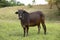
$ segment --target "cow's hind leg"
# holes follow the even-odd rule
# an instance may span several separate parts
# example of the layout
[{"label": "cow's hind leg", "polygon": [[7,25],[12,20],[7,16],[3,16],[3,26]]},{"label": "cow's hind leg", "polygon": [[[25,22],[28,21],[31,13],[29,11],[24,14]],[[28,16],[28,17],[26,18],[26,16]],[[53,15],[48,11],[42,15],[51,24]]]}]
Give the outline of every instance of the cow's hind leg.
[{"label": "cow's hind leg", "polygon": [[44,30],[44,34],[46,34],[46,26],[44,22],[42,22],[42,25]]}]

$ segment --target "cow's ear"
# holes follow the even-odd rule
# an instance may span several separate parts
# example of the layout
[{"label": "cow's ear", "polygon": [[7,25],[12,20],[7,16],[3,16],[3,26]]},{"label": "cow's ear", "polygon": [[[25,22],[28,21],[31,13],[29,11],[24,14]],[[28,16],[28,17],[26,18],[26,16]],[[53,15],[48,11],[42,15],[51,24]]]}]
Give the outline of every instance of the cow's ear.
[{"label": "cow's ear", "polygon": [[18,12],[15,12],[15,14],[18,14]]}]

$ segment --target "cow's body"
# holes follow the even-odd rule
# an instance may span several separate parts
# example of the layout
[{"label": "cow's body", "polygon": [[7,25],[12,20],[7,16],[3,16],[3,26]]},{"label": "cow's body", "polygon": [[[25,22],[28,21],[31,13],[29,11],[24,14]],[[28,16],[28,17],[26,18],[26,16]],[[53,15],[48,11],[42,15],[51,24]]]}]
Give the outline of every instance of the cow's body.
[{"label": "cow's body", "polygon": [[[40,33],[40,22],[42,25],[44,30],[44,34],[46,34],[46,29],[45,22],[45,18],[42,12],[41,11],[37,11],[35,12],[29,13],[24,10],[19,10],[19,11],[15,13],[17,14],[18,12],[19,18],[21,21],[22,26],[24,30],[24,35],[25,37],[25,32],[27,32],[27,36],[28,34],[29,27],[34,26],[36,26],[37,24],[38,28],[38,33]],[[21,16],[21,17],[20,18],[20,16]],[[27,30],[28,31],[26,31],[26,30]]]}]

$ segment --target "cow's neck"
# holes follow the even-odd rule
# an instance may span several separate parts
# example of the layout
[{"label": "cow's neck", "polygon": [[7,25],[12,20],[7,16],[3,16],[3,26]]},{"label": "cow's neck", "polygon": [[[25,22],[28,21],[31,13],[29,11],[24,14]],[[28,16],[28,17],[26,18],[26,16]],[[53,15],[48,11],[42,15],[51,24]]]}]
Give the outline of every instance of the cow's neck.
[{"label": "cow's neck", "polygon": [[24,25],[29,25],[30,21],[30,18],[28,14],[27,16],[25,16],[22,20],[21,18],[21,23]]}]

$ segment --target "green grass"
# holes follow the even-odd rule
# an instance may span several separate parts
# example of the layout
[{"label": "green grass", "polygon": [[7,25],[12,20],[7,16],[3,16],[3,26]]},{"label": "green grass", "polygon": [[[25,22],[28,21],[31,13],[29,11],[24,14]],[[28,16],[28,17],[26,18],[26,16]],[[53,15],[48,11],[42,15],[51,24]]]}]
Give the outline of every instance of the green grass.
[{"label": "green grass", "polygon": [[4,20],[0,20],[0,40],[60,40],[60,22],[46,22],[47,30],[47,35],[44,35],[43,31],[44,32],[42,27],[41,25],[41,30],[39,36],[37,33],[38,29],[37,31],[37,27],[30,27],[29,31],[29,35],[27,37],[23,37],[23,29],[19,21],[16,21],[12,20],[14,21],[9,20],[11,21]]},{"label": "green grass", "polygon": [[[58,10],[55,8],[51,9],[50,10],[48,6],[34,6],[31,8],[30,8],[26,6],[22,6],[20,7],[21,6],[17,6],[15,7],[10,7],[0,8],[0,40],[60,40],[60,22],[59,18],[60,19],[60,18],[56,17],[55,15],[54,17],[54,11]],[[18,21],[18,17],[15,13],[18,9],[22,9],[21,8],[29,12],[35,11],[38,10],[42,11],[45,15],[46,17],[46,21],[47,31],[47,35],[44,35],[44,32],[42,26],[41,27],[41,31],[39,35],[37,33],[38,30],[37,27],[30,27],[29,30],[29,35],[27,37],[23,37],[23,29],[19,20]],[[52,20],[54,21],[51,21]],[[56,21],[55,22],[55,20],[56,20]],[[59,21],[58,21],[58,20],[59,20]]]}]

